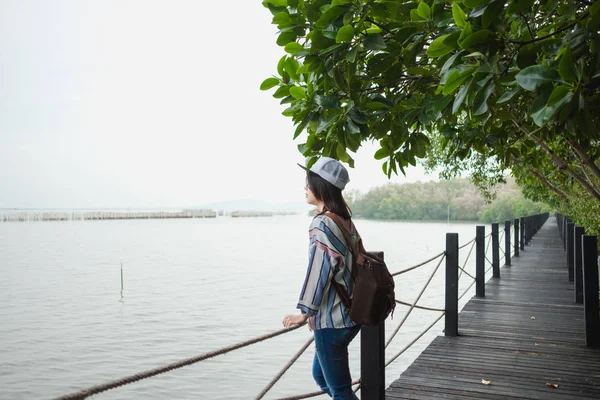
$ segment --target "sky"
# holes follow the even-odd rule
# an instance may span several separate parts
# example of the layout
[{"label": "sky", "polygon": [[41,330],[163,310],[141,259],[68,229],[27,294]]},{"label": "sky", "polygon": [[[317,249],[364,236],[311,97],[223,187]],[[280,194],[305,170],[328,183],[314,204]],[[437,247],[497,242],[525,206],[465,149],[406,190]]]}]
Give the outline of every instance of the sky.
[{"label": "sky", "polygon": [[[294,126],[290,118],[280,115],[284,108],[269,92],[259,91],[260,82],[276,73],[276,64],[285,51],[276,45],[277,27],[271,24],[272,14],[257,0],[231,0],[223,3],[192,0],[1,0],[0,13],[0,208],[162,208],[185,207],[238,199],[264,200],[273,203],[304,202],[304,172],[295,164],[305,162],[297,147],[302,141],[293,139]],[[373,155],[379,145],[366,142],[357,153],[347,189],[367,190],[385,184],[433,180],[437,176],[426,176],[420,167],[410,167],[406,176],[387,178]]]}]

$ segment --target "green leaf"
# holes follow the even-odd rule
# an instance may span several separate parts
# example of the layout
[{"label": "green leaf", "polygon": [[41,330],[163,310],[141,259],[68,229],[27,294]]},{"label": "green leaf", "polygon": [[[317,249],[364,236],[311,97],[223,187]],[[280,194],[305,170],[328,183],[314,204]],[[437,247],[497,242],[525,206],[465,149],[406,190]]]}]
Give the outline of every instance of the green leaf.
[{"label": "green leaf", "polygon": [[375,34],[373,35],[369,35],[365,38],[363,43],[364,47],[370,50],[381,50],[386,48],[387,46],[383,38],[380,34]]},{"label": "green leaf", "polygon": [[571,90],[568,86],[562,85],[561,86],[557,86],[552,92],[549,98],[547,103],[547,107],[551,107],[557,103],[565,97]]},{"label": "green leaf", "polygon": [[291,42],[295,42],[296,38],[297,38],[296,34],[292,31],[285,31],[280,34],[276,42],[279,46],[284,46]]},{"label": "green leaf", "polygon": [[272,23],[277,25],[281,27],[289,26],[293,24],[292,23],[289,13],[287,11],[283,11],[278,13],[274,15],[272,22]]},{"label": "green leaf", "polygon": [[422,18],[426,20],[430,19],[431,15],[431,10],[429,6],[424,2],[420,2],[417,9],[418,13],[418,15]]},{"label": "green leaf", "polygon": [[468,7],[471,8],[475,8],[483,6],[489,4],[489,2],[492,0],[463,0],[463,4]]},{"label": "green leaf", "polygon": [[453,32],[455,33],[450,34],[444,39],[444,43],[445,45],[454,49],[458,49],[459,48],[458,41],[459,37],[460,39],[461,32],[459,31]]},{"label": "green leaf", "polygon": [[444,86],[443,93],[444,95],[448,95],[454,92],[465,80],[469,78],[475,69],[476,68],[469,68],[462,72],[458,70],[453,71],[449,76]]},{"label": "green leaf", "polygon": [[381,149],[377,150],[374,156],[374,157],[376,160],[380,160],[389,156],[389,150],[386,148],[379,148]]},{"label": "green leaf", "polygon": [[292,80],[293,79],[294,81],[298,81],[298,72],[297,72],[300,66],[299,62],[294,58],[292,57],[288,57],[284,63],[283,65],[285,70]]},{"label": "green leaf", "polygon": [[429,57],[440,57],[445,55],[451,53],[454,49],[446,45],[443,41],[450,35],[446,34],[438,37],[430,45],[426,52]]},{"label": "green leaf", "polygon": [[560,77],[556,70],[550,68],[542,65],[534,65],[521,70],[515,77],[520,86],[526,90],[531,91],[536,91],[541,86],[560,81]]},{"label": "green leaf", "polygon": [[494,33],[492,31],[485,29],[474,32],[461,41],[459,39],[459,44],[461,48],[465,49],[474,48],[483,44],[487,43],[494,37]]},{"label": "green leaf", "polygon": [[504,1],[495,1],[485,8],[482,17],[482,28],[489,28],[491,25],[496,24],[500,25],[505,14],[504,9],[505,5]]},{"label": "green leaf", "polygon": [[423,18],[419,15],[418,9],[411,9],[410,12],[411,21],[418,22],[422,22],[427,20]]},{"label": "green leaf", "polygon": [[273,95],[274,98],[283,98],[289,95],[290,95],[290,86],[286,85],[287,86],[281,86],[277,89]]},{"label": "green leaf", "polygon": [[481,115],[487,112],[489,108],[488,109],[487,101],[490,95],[493,93],[495,86],[493,79],[490,80],[484,90],[481,91],[476,100],[476,105],[479,104],[479,107],[475,110],[474,115]]},{"label": "green leaf", "polygon": [[349,42],[354,38],[354,28],[350,25],[346,25],[341,28],[338,31],[335,39],[336,43],[340,43]]},{"label": "green leaf", "polygon": [[535,0],[512,0],[508,8],[507,13],[510,14],[517,14],[525,12],[532,11],[532,7],[534,3]]},{"label": "green leaf", "polygon": [[286,7],[288,4],[287,0],[267,0],[263,2],[263,5],[265,5],[265,3],[269,3],[277,7]]},{"label": "green leaf", "polygon": [[271,77],[273,78],[268,78],[263,81],[260,86],[260,90],[268,90],[274,87],[280,83],[279,79],[275,78]]},{"label": "green leaf", "polygon": [[286,44],[284,48],[285,51],[290,54],[296,54],[305,50],[303,46],[296,42],[291,42],[287,44]]},{"label": "green leaf", "polygon": [[360,127],[355,124],[350,118],[347,118],[346,121],[346,132],[349,133],[354,134],[358,134],[362,131],[360,131]]},{"label": "green leaf", "polygon": [[337,108],[339,105],[339,101],[337,97],[336,96],[326,95],[325,96],[321,95],[316,95],[314,98],[315,102],[320,106],[326,109],[330,109]]},{"label": "green leaf", "polygon": [[306,99],[306,94],[305,90],[301,87],[298,86],[294,86],[290,88],[289,92],[292,97],[293,97],[297,100],[302,100]]},{"label": "green leaf", "polygon": [[512,99],[521,89],[517,87],[517,88],[510,89],[504,92],[496,102],[496,104],[501,104],[506,102]]},{"label": "green leaf", "polygon": [[456,25],[460,27],[464,26],[466,22],[466,16],[464,12],[458,3],[453,3],[452,6],[452,14]]},{"label": "green leaf", "polygon": [[590,16],[588,20],[588,22],[586,26],[589,31],[594,32],[598,31],[600,28],[600,3],[599,1],[595,1],[591,6],[589,9]]},{"label": "green leaf", "polygon": [[467,95],[471,86],[471,82],[472,82],[474,78],[472,78],[470,82],[462,87],[459,91],[455,97],[453,105],[452,112],[454,114],[459,110]]},{"label": "green leaf", "polygon": [[576,82],[577,78],[575,67],[573,60],[571,47],[570,46],[565,49],[560,60],[558,72],[563,79],[568,82]]},{"label": "green leaf", "polygon": [[334,20],[342,14],[346,13],[348,10],[348,6],[333,6],[326,10],[323,14],[317,21],[314,25],[319,28],[324,28],[331,24]]},{"label": "green leaf", "polygon": [[364,108],[371,110],[385,109],[389,109],[390,107],[386,104],[381,102],[375,101],[371,101],[373,102],[366,103],[364,104]]},{"label": "green leaf", "polygon": [[350,63],[354,63],[356,59],[358,49],[355,47],[348,51],[348,52],[346,55],[346,60],[350,62]]},{"label": "green leaf", "polygon": [[464,26],[459,37],[458,42],[459,44],[466,38],[472,34],[472,30],[471,26],[469,22],[465,22]]},{"label": "green leaf", "polygon": [[461,50],[450,57],[448,59],[444,64],[440,72],[440,75],[444,75],[453,65],[457,58],[459,56],[465,51]]}]

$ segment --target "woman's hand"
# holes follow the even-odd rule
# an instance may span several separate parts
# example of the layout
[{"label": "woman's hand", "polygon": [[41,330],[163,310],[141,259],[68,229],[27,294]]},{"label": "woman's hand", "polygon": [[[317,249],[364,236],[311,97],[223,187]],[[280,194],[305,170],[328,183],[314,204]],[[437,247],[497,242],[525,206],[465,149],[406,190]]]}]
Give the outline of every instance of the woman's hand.
[{"label": "woman's hand", "polygon": [[283,320],[283,326],[287,328],[288,327],[295,325],[305,323],[308,318],[309,317],[305,314],[297,314],[293,315],[286,315]]}]

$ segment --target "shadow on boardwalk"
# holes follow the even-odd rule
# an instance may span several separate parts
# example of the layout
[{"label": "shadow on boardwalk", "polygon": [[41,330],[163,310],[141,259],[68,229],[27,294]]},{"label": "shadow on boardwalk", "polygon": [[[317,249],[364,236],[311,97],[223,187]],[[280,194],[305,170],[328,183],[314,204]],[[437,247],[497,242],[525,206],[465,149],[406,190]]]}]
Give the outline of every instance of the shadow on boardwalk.
[{"label": "shadow on boardwalk", "polygon": [[[471,298],[459,315],[459,338],[438,336],[402,375],[386,391],[386,399],[600,399],[600,350],[585,348],[583,305],[575,305],[573,284],[569,282],[565,257],[555,218],[550,218],[522,252],[520,257],[513,258],[512,267],[502,267],[500,279],[491,279],[486,285],[486,298]],[[484,386],[482,379],[492,383]],[[558,384],[556,389],[547,384]]]}]

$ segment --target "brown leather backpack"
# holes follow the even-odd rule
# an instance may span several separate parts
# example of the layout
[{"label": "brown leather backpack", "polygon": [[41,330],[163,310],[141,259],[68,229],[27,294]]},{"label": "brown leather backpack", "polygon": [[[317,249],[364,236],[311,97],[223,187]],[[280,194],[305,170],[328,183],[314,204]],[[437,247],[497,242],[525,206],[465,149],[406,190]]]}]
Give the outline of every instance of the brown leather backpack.
[{"label": "brown leather backpack", "polygon": [[383,321],[392,313],[396,305],[394,289],[395,283],[383,259],[367,252],[364,247],[360,236],[357,231],[358,236],[353,247],[350,236],[339,216],[328,211],[325,215],[331,218],[341,230],[344,235],[347,246],[351,251],[353,256],[353,263],[351,273],[354,280],[354,288],[351,300],[345,289],[336,282],[332,280],[335,289],[344,304],[349,310],[349,317],[356,324],[371,326],[376,325]]}]

